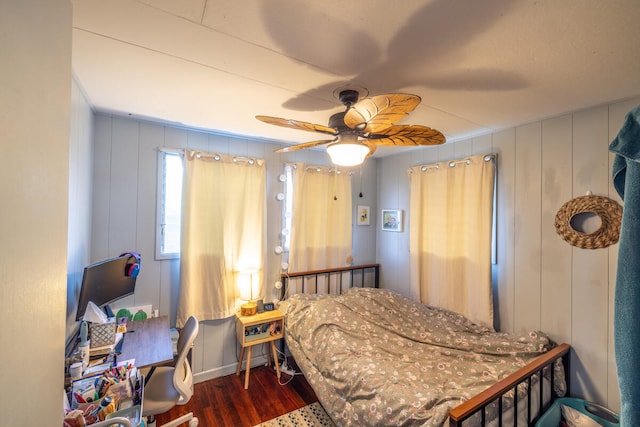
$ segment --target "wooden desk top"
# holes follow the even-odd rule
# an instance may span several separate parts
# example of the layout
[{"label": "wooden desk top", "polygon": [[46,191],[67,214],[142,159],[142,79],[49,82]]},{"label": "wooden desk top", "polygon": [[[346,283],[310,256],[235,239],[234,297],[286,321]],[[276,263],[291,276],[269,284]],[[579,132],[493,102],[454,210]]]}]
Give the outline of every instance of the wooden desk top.
[{"label": "wooden desk top", "polygon": [[127,331],[122,339],[124,340],[120,355],[116,356],[118,360],[122,360],[135,359],[135,366],[138,368],[154,365],[158,365],[173,361],[173,351],[168,316],[155,317],[144,320],[129,322],[127,325]]}]

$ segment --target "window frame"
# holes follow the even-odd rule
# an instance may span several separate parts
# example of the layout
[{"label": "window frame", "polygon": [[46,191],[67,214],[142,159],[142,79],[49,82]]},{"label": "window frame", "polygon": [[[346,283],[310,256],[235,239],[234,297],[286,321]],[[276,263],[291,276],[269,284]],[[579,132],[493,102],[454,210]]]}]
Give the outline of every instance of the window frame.
[{"label": "window frame", "polygon": [[155,259],[159,260],[180,259],[180,252],[163,252],[165,224],[163,223],[165,202],[165,158],[167,155],[178,156],[184,164],[184,154],[183,150],[177,149],[160,148],[158,151],[157,164],[156,207],[155,242]]}]

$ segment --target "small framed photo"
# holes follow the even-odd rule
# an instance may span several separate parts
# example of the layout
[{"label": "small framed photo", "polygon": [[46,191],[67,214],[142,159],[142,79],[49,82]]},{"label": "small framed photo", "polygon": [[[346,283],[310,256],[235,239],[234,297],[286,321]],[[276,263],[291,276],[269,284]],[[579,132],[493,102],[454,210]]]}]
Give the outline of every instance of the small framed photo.
[{"label": "small framed photo", "polygon": [[382,230],[400,232],[403,230],[403,219],[402,210],[394,210],[382,209]]},{"label": "small framed photo", "polygon": [[370,207],[368,206],[358,205],[357,208],[357,222],[356,220],[357,225],[369,225],[370,223]]}]

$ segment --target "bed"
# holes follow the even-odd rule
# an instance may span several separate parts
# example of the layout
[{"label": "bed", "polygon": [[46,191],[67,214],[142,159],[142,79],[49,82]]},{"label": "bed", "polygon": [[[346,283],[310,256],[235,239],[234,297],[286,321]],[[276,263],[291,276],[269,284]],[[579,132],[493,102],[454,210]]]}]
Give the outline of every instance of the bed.
[{"label": "bed", "polygon": [[564,373],[567,368],[569,345],[556,345],[542,332],[533,332],[520,336],[496,332],[473,323],[456,313],[420,304],[391,291],[378,288],[379,266],[370,265],[283,275],[283,298],[278,307],[285,315],[285,340],[289,351],[309,382],[326,411],[338,426],[384,425],[429,426],[472,426],[533,425],[555,399],[565,394],[567,385]]}]

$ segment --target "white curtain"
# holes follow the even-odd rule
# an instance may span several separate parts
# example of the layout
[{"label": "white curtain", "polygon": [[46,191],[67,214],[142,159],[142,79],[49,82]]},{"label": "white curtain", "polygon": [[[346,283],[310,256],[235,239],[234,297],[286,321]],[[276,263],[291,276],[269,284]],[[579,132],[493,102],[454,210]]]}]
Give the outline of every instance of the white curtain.
[{"label": "white curtain", "polygon": [[409,168],[410,188],[410,258],[411,278],[413,289],[418,289],[422,303],[455,311],[464,315],[477,323],[493,328],[493,313],[491,275],[493,208],[495,169],[495,159],[493,155],[478,155],[460,160]]},{"label": "white curtain", "polygon": [[309,166],[299,162],[293,166],[292,174],[293,190],[293,209],[289,258],[289,271],[296,272],[344,266],[351,264],[352,231],[352,206],[350,177],[347,171],[338,174],[334,168]]},{"label": "white curtain", "polygon": [[265,252],[265,211],[266,175],[264,161],[260,160],[191,151],[186,151],[183,188],[180,269],[180,286],[176,325],[182,326],[191,315],[195,315],[200,321],[225,318],[234,314],[239,303],[238,275],[248,269],[258,269],[257,279],[262,277],[262,262]]}]

